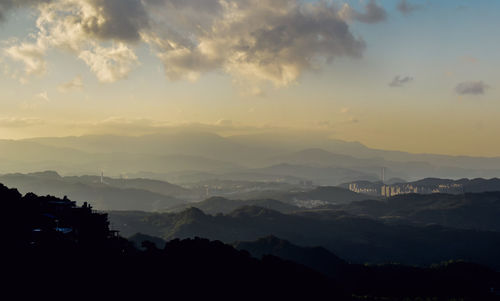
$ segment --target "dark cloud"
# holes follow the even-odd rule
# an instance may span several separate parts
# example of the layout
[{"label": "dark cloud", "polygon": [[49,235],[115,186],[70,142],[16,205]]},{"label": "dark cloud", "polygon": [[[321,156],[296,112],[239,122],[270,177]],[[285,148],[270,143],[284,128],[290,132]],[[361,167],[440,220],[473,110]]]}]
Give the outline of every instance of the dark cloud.
[{"label": "dark cloud", "polygon": [[[140,36],[140,31],[148,27],[150,18],[146,10],[145,6],[147,2],[139,0],[82,0],[82,4],[85,3],[90,5],[97,13],[91,16],[77,15],[73,22],[79,22],[82,29],[90,35],[103,40],[111,39],[115,40],[130,41],[139,40]],[[0,0],[0,20],[5,19],[5,14],[10,10],[16,8],[30,6],[35,6],[46,3],[53,3],[58,6],[66,4],[69,1],[51,0]]]},{"label": "dark cloud", "polygon": [[458,94],[463,95],[481,95],[485,93],[485,91],[490,87],[482,81],[466,81],[468,82],[463,82],[458,84],[455,88],[455,92]]},{"label": "dark cloud", "polygon": [[397,5],[397,10],[403,14],[407,15],[410,14],[416,10],[420,9],[420,5],[411,4],[405,0],[401,0]]},{"label": "dark cloud", "polygon": [[358,21],[360,22],[367,23],[376,23],[384,21],[387,19],[387,14],[384,8],[383,7],[378,5],[375,0],[370,0],[365,6],[365,11],[362,13],[354,11],[353,12],[353,18]]},{"label": "dark cloud", "polygon": [[[89,0],[90,3],[100,14],[93,17],[82,24],[84,30],[91,35],[101,39],[110,39],[126,41],[132,41],[139,40],[141,31],[149,26],[149,16],[142,1],[140,0]],[[105,20],[103,23],[101,20]]]},{"label": "dark cloud", "polygon": [[401,87],[410,82],[414,80],[412,77],[408,76],[402,77],[398,75],[399,76],[395,76],[391,82],[390,81],[389,86],[394,87]]}]

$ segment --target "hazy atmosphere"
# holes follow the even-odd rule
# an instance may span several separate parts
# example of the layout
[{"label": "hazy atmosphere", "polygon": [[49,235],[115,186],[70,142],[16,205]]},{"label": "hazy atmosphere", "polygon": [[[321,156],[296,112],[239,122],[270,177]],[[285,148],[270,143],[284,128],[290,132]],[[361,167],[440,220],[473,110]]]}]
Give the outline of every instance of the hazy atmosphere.
[{"label": "hazy atmosphere", "polygon": [[500,72],[499,1],[487,0],[0,0],[0,208],[5,266],[6,288],[24,287],[15,294],[35,293],[40,300],[55,296],[129,300],[211,300],[480,301],[500,300]]}]

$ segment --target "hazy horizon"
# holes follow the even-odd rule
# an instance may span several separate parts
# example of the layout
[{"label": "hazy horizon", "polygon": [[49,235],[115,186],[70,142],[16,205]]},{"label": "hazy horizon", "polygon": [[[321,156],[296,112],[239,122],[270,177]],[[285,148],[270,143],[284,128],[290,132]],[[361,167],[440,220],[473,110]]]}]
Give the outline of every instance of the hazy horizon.
[{"label": "hazy horizon", "polygon": [[[64,134],[52,136],[48,135],[37,135],[18,138],[4,138],[1,140],[24,141],[29,141],[49,138],[82,138],[96,136],[135,137],[162,136],[176,134],[209,134],[218,136],[224,138],[235,138],[254,137],[265,138],[269,140],[289,139],[293,137],[300,139],[310,140],[312,136],[320,140],[353,144],[359,144],[370,149],[375,150],[394,152],[400,152],[417,155],[439,155],[457,157],[497,158],[500,156],[500,155],[491,155],[452,153],[427,152],[423,151],[421,152],[414,150],[394,149],[372,146],[356,140],[347,140],[334,137],[331,133],[319,130],[296,129],[274,128],[261,128],[243,127],[243,129],[235,129],[224,127],[218,130],[217,125],[193,123],[167,127],[163,130],[149,129],[136,129],[138,132],[131,132],[127,133],[122,130],[105,130],[97,132],[90,131],[77,134]],[[302,147],[297,146],[295,151],[315,149],[321,149],[321,147],[304,143]],[[335,153],[335,151],[329,151]]]}]

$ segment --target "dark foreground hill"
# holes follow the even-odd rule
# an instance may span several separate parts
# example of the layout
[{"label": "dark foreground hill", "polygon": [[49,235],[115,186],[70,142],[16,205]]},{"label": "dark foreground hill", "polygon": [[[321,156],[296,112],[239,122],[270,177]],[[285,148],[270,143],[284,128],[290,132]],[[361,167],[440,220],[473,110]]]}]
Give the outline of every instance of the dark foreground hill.
[{"label": "dark foreground hill", "polygon": [[236,249],[248,251],[253,256],[260,259],[266,255],[272,255],[287,260],[299,263],[321,272],[324,274],[334,278],[340,278],[348,264],[343,260],[323,247],[301,247],[293,244],[287,241],[271,235],[251,242],[247,241],[246,242],[240,241],[232,244]]},{"label": "dark foreground hill", "polygon": [[312,297],[327,296],[343,300],[346,295],[334,283],[321,274],[303,266],[271,256],[260,259],[252,258],[246,251],[239,251],[228,245],[199,238],[194,239],[169,241],[162,250],[146,244],[145,251],[139,251],[129,242],[110,230],[106,214],[96,212],[86,204],[79,208],[71,200],[52,197],[39,197],[33,194],[21,195],[15,190],[0,185],[0,200],[2,208],[3,267],[2,271],[4,288],[18,286],[30,289],[17,291],[16,297],[23,300],[23,292],[36,292],[39,299],[58,296],[71,299],[88,295],[101,298],[124,299],[140,298],[145,300],[165,296],[181,296],[188,299],[194,296],[230,300],[237,294],[244,293],[243,298],[261,296],[278,297],[307,296]]},{"label": "dark foreground hill", "polygon": [[500,192],[467,193],[458,195],[448,194],[435,194],[423,195],[417,194],[401,195],[390,198],[386,200],[370,200],[355,202],[338,206],[329,207],[348,212],[355,215],[361,215],[388,221],[425,224],[436,224],[448,227],[463,229],[473,229],[489,231],[500,231]]},{"label": "dark foreground hill", "polygon": [[[494,287],[500,283],[500,274],[479,265],[463,262],[447,262],[426,267],[412,267],[393,264],[375,265],[367,265],[349,264],[324,248],[320,247],[301,247],[273,236],[270,236],[249,242],[236,242],[232,244],[238,249],[247,251],[256,258],[262,258],[269,254],[304,265],[322,273],[333,279],[345,289],[354,292],[359,295],[392,296],[412,295],[416,296],[431,295],[438,296],[440,291],[453,291],[458,292],[463,289],[467,290],[476,285],[478,290]],[[467,293],[462,291],[456,295],[466,295]]]},{"label": "dark foreground hill", "polygon": [[315,210],[285,214],[260,207],[243,207],[227,215],[208,216],[199,209],[193,208],[177,213],[110,212],[110,218],[114,225],[121,230],[124,235],[129,236],[139,232],[169,240],[175,238],[204,237],[230,243],[237,241],[252,241],[262,237],[273,235],[302,246],[322,246],[346,260],[358,263],[381,263],[394,262],[412,265],[425,265],[448,260],[465,260],[483,264],[500,269],[500,233],[484,231],[453,229],[435,225],[431,226],[419,226],[403,224],[391,224],[367,218],[358,217],[332,210]]},{"label": "dark foreground hill", "polygon": [[[433,265],[429,267],[416,267],[393,264],[369,265],[349,264],[324,248],[320,247],[301,247],[273,236],[269,236],[250,242],[236,242],[232,244],[236,249],[247,251],[255,258],[265,258],[270,255],[306,266],[327,276],[351,296],[353,300],[381,300],[374,296],[383,296],[382,300],[468,300],[467,295],[476,298],[480,295],[486,300],[495,299],[494,294],[482,293],[477,292],[494,292],[500,284],[500,274],[481,265],[458,261],[451,261]],[[141,235],[134,235],[134,240],[144,242],[150,239],[160,245],[166,242],[158,238]],[[423,298],[423,296],[432,296],[432,298]]]},{"label": "dark foreground hill", "polygon": [[[80,207],[66,198],[41,197],[31,194],[23,195],[0,184],[0,200],[2,207],[2,237],[4,241],[2,248],[2,294],[15,293],[15,299],[24,299],[33,294],[40,299],[78,299],[82,298],[124,300],[180,299],[251,300],[283,299],[328,300],[421,300],[432,296],[433,300],[495,300],[495,289],[498,285],[498,274],[484,267],[467,264],[446,266],[435,271],[403,267],[369,270],[350,269],[343,281],[336,280],[308,267],[270,255],[264,255],[259,259],[251,257],[247,251],[241,251],[220,242],[200,238],[168,241],[161,249],[148,242],[142,243],[142,252],[110,229],[106,214],[95,212],[87,203]],[[295,253],[305,258],[318,254],[315,248],[312,253],[279,241],[285,249],[294,248]],[[334,258],[338,265],[345,265],[341,260],[323,250],[320,259]],[[417,283],[424,277],[431,277],[426,283]],[[396,287],[391,286],[392,279]]]}]

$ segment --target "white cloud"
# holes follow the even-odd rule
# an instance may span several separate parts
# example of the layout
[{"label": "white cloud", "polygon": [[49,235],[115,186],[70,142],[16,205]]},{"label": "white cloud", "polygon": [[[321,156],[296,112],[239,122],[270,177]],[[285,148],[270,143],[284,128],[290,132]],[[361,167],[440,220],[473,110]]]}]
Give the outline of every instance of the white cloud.
[{"label": "white cloud", "polygon": [[18,128],[34,126],[44,124],[44,121],[40,119],[36,118],[32,118],[12,117],[0,117],[0,128]]},{"label": "white cloud", "polygon": [[15,61],[20,62],[24,64],[24,70],[27,75],[43,75],[46,71],[46,63],[44,58],[46,49],[42,45],[35,43],[21,43],[18,45],[14,45],[7,47],[4,51],[6,55]]},{"label": "white cloud", "polygon": [[36,98],[44,101],[48,102],[50,99],[48,95],[48,92],[44,91],[42,92],[41,92],[35,95]]},{"label": "white cloud", "polygon": [[[44,73],[46,68],[45,56],[48,49],[55,48],[71,52],[84,61],[102,82],[112,82],[126,77],[137,64],[137,57],[131,48],[123,42],[139,41],[139,31],[147,26],[147,16],[139,0],[54,0],[52,1],[41,1],[38,6],[37,30],[35,43],[21,42],[4,50],[11,59],[24,62],[27,75],[40,74]],[[107,40],[114,41],[112,46],[106,47],[99,45]]]},{"label": "white cloud", "polygon": [[82,51],[79,56],[90,68],[101,82],[110,83],[127,77],[131,70],[138,65],[138,59],[134,52],[126,45],[122,43],[109,47],[102,47],[97,45],[94,49],[90,50]]},{"label": "white cloud", "polygon": [[232,126],[233,124],[232,120],[225,119],[222,119],[218,120],[215,124],[215,125],[220,126]]},{"label": "white cloud", "polygon": [[73,91],[80,91],[82,90],[84,86],[82,77],[80,76],[78,76],[73,79],[67,82],[63,83],[58,86],[58,91],[61,93],[67,93]]}]

